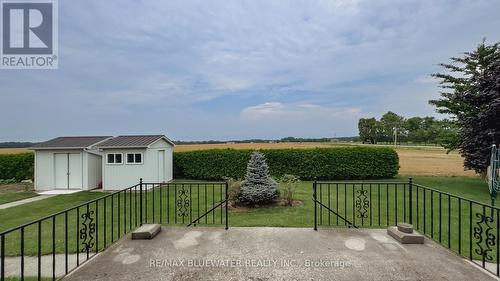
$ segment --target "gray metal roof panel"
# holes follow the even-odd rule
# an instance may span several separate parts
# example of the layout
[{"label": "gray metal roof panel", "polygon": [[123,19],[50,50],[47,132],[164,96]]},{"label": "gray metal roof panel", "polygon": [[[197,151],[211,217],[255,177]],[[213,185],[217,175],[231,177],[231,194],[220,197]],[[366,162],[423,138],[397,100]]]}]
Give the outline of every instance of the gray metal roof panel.
[{"label": "gray metal roof panel", "polygon": [[33,149],[57,149],[80,148],[84,148],[92,146],[107,139],[111,138],[111,136],[77,136],[73,137],[60,137],[52,139],[48,141],[36,144],[31,147]]},{"label": "gray metal roof panel", "polygon": [[127,136],[119,136],[108,140],[101,143],[96,146],[102,148],[117,148],[132,147],[136,148],[143,147],[147,147],[155,142],[160,139],[164,138],[168,143],[174,144],[170,140],[163,135],[131,135]]}]

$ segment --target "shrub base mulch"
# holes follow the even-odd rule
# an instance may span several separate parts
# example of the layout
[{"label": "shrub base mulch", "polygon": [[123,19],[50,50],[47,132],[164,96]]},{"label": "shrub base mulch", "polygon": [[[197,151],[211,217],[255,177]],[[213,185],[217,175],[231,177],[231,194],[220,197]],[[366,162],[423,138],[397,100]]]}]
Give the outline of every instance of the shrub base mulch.
[{"label": "shrub base mulch", "polygon": [[[303,202],[299,200],[293,200],[292,205],[292,206],[288,205],[288,204],[287,200],[281,199],[279,199],[269,204],[263,205],[241,205],[237,204],[234,200],[229,201],[228,208],[230,211],[241,212],[245,212],[252,209],[261,208],[267,208],[286,207],[295,207],[299,206],[303,204]],[[224,209],[225,205],[225,204],[221,205]]]}]

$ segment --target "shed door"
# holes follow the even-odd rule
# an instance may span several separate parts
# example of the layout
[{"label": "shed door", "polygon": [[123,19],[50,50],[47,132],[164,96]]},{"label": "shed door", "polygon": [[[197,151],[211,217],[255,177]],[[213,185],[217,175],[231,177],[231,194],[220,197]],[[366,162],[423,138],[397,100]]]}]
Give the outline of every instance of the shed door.
[{"label": "shed door", "polygon": [[69,166],[68,164],[69,170],[68,187],[74,189],[81,189],[82,187],[82,169],[81,165],[80,154],[76,154],[72,153],[73,154],[68,154],[68,156]]},{"label": "shed door", "polygon": [[164,150],[160,150],[159,152],[158,150],[158,181],[160,182],[164,182],[165,180],[165,152]]},{"label": "shed door", "polygon": [[59,153],[55,154],[55,188],[60,189],[67,189],[68,187],[68,154],[66,153]]},{"label": "shed door", "polygon": [[81,189],[82,186],[82,182],[80,154],[76,153],[56,153],[55,156],[55,188],[60,189],[67,189],[71,188],[76,189]]}]

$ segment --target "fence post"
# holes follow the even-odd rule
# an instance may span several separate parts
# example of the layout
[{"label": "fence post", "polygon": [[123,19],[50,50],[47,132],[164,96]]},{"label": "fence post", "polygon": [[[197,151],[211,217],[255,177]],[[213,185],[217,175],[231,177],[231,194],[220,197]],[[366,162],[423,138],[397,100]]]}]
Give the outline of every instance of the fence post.
[{"label": "fence post", "polygon": [[1,249],[0,258],[0,280],[3,281],[5,280],[5,274],[6,276],[5,269],[5,235],[1,235],[0,238]]},{"label": "fence post", "polygon": [[142,227],[143,223],[143,180],[144,179],[140,178],[140,224]]},{"label": "fence post", "polygon": [[228,183],[229,182],[225,181],[225,230],[228,230],[228,206],[229,202],[228,189]]},{"label": "fence post", "polygon": [[313,183],[313,192],[314,210],[314,230],[317,231],[317,196],[316,192],[317,182],[316,179]]},{"label": "fence post", "polygon": [[[410,176],[409,181],[409,210],[410,208],[409,217],[409,223],[412,224],[413,224],[413,196],[412,192],[413,186],[413,180]],[[417,203],[418,205],[418,202]]]}]

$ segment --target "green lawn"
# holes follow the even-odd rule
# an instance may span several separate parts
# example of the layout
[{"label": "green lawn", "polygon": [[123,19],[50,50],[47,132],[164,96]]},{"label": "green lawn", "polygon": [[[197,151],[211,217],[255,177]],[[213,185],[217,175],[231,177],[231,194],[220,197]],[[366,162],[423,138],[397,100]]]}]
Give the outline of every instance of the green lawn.
[{"label": "green lawn", "polygon": [[67,209],[79,204],[101,197],[106,194],[95,192],[80,192],[78,193],[63,195],[59,195],[42,200],[6,209],[0,210],[0,232],[16,226],[36,220],[45,216],[53,214],[65,209]]},{"label": "green lawn", "polygon": [[[488,186],[485,180],[481,178],[477,177],[413,177],[413,182],[436,189],[463,197],[472,200],[478,201],[483,203],[490,204],[491,200],[489,195]],[[405,180],[407,178],[401,178]]]},{"label": "green lawn", "polygon": [[[465,256],[469,255],[469,245],[470,227],[476,225],[475,213],[481,213],[481,207],[475,204],[471,210],[464,200],[459,213],[458,200],[444,195],[441,199],[441,218],[439,214],[439,198],[436,193],[426,192],[427,200],[423,206],[423,190],[418,190],[419,197],[417,214],[417,190],[414,189],[414,201],[413,223],[422,233],[424,225],[423,218],[425,217],[426,234],[457,252],[460,244],[460,253]],[[144,195],[144,210],[148,199],[148,211],[143,213],[144,220],[150,222],[159,222],[165,224],[185,225],[221,200],[221,186],[199,185],[195,184],[174,189],[157,189]],[[394,199],[395,192],[392,187],[386,189],[383,185],[379,193],[377,184],[372,185],[369,215],[361,221],[360,217],[355,216],[352,192],[360,190],[362,185],[343,187],[330,187],[330,200],[328,200],[328,187],[321,186],[321,198],[325,204],[338,211],[349,220],[365,227],[383,228],[408,218],[409,214],[404,207],[408,208],[409,200],[405,200],[401,189],[398,194],[398,201]],[[265,207],[249,209],[231,209],[229,216],[229,227],[244,226],[313,227],[314,209],[312,199],[312,182],[301,182],[294,198],[303,203],[294,207]],[[140,215],[135,207],[138,201],[138,193],[128,192],[94,202],[88,205],[90,211],[98,211],[97,237],[99,250],[104,248],[104,241],[109,245],[139,223],[137,219]],[[106,193],[90,192],[81,192],[74,194],[58,196],[16,207],[0,210],[0,231],[31,221],[106,195]],[[441,177],[416,177],[413,182],[488,204],[490,200],[486,183],[481,178]],[[83,248],[78,233],[83,221],[82,215],[87,211],[87,205],[67,212],[68,244],[68,252],[74,252]],[[58,253],[65,253],[65,213],[56,216],[55,239],[55,248]],[[35,255],[37,251],[38,225],[34,224],[25,228],[25,254]],[[52,218],[41,223],[42,254],[52,253]],[[6,236],[6,255],[16,255],[20,253],[20,231],[16,231]],[[218,208],[200,221],[201,224],[221,226],[225,221],[222,208]],[[325,208],[317,208],[320,227],[337,224],[337,217],[328,212]],[[187,207],[185,216],[180,216],[177,198],[182,191],[186,191],[183,203],[191,196],[191,204]],[[458,242],[459,222],[462,241]],[[407,181],[407,178],[399,178],[392,181]],[[472,210],[473,214],[471,224],[469,214]],[[153,214],[153,202],[155,202],[155,211]],[[363,188],[369,188],[366,183]],[[106,218],[106,228],[103,227]],[[448,231],[451,237],[448,241]],[[342,219],[338,224],[343,225]],[[338,190],[339,196],[335,197]]]},{"label": "green lawn", "polygon": [[10,192],[8,193],[0,193],[0,204],[4,204],[16,201],[33,197],[38,196],[36,193],[32,192]]}]

